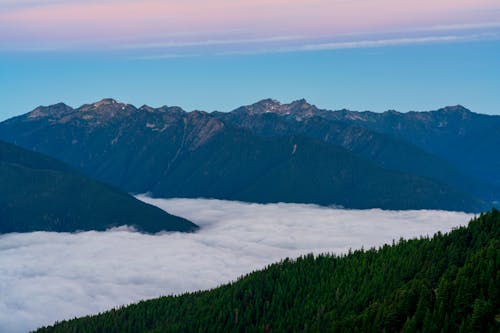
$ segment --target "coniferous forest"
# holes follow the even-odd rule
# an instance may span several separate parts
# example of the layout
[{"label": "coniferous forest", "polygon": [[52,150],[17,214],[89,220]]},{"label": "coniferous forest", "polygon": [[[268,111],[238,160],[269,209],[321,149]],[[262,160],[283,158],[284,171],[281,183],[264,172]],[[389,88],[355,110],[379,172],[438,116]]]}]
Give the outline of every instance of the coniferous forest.
[{"label": "coniferous forest", "polygon": [[233,283],[212,290],[158,298],[92,316],[61,322],[52,327],[41,328],[36,332],[110,332],[340,332],[500,332],[500,211],[494,210],[472,220],[467,227],[458,228],[447,234],[439,233],[430,238],[402,240],[378,249],[358,250],[339,256],[326,254],[318,256],[309,255],[293,260],[288,259],[246,276]]}]

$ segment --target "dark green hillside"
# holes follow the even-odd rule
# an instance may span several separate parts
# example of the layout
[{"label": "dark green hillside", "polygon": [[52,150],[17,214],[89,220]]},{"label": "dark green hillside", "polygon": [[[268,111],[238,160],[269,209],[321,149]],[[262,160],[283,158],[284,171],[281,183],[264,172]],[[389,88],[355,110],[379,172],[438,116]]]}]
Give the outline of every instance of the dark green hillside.
[{"label": "dark green hillside", "polygon": [[303,257],[296,260],[287,260],[246,276],[235,282],[210,291],[198,292],[175,297],[170,296],[143,302],[94,316],[62,322],[53,327],[39,329],[38,333],[53,332],[121,332],[363,332],[500,332],[500,212],[494,210],[470,222],[468,226],[443,235],[439,233],[430,239],[401,240],[398,244],[365,251],[356,251],[340,257],[328,255]]},{"label": "dark green hillside", "polygon": [[483,203],[447,185],[422,177],[386,170],[339,147],[300,137],[283,137],[269,138],[259,137],[245,131],[226,128],[203,146],[196,150],[180,154],[168,177],[164,177],[150,189],[153,194],[160,197],[203,197],[264,203],[279,202],[313,203],[324,205],[336,204],[351,208],[418,209],[437,209],[479,211],[485,209]]},{"label": "dark green hillside", "polygon": [[[256,135],[270,137],[295,135],[314,139],[322,142],[341,147],[386,169],[428,178],[447,184],[455,188],[481,198],[491,198],[493,187],[478,181],[460,172],[453,165],[441,158],[422,149],[403,139],[380,133],[374,130],[364,127],[362,121],[355,122],[346,120],[327,119],[333,112],[320,110],[304,101],[296,101],[289,104],[282,104],[275,101],[264,100],[255,104],[240,108],[232,112],[213,112],[214,116],[231,125],[247,129]],[[357,119],[362,117],[364,113],[353,113],[350,118]],[[422,137],[427,134],[421,133]]]},{"label": "dark green hillside", "polygon": [[[340,111],[329,113],[328,117],[355,124],[408,141],[448,161],[465,174],[500,187],[500,179],[497,174],[500,167],[500,156],[499,152],[500,140],[500,115],[487,115],[474,113],[462,106],[458,105],[429,112],[415,112],[401,113],[393,111],[388,111],[383,113]],[[497,190],[495,200],[500,195]]]},{"label": "dark green hillside", "polygon": [[137,200],[128,194],[101,183],[87,178],[72,170],[64,164],[39,154],[28,151],[6,143],[0,142],[0,233],[40,231],[49,231],[70,232],[80,230],[104,230],[113,226],[132,225],[142,231],[150,232],[167,231],[194,231],[197,226],[184,219],[168,214],[157,208]]}]

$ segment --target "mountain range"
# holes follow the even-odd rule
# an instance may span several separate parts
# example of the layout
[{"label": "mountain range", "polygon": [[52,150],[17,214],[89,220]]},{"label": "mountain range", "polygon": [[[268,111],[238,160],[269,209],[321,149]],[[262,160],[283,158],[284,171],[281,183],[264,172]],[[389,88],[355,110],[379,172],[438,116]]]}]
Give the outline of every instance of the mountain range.
[{"label": "mountain range", "polygon": [[256,202],[293,202],[343,206],[349,208],[420,209],[435,209],[481,211],[490,208],[500,197],[500,181],[495,171],[500,162],[497,145],[500,131],[500,117],[476,114],[460,106],[445,108],[437,111],[400,113],[393,111],[382,113],[322,110],[304,100],[284,104],[268,99],[228,112],[185,111],[178,107],[153,108],[145,105],[139,108],[109,98],[74,109],[62,103],[36,109],[28,113],[0,123],[0,138],[25,148],[46,154],[67,163],[91,177],[132,193],[147,193],[162,197],[205,197]]},{"label": "mountain range", "polygon": [[49,157],[8,144],[0,141],[0,233],[41,231],[68,232],[91,230],[102,230],[127,225],[145,232],[174,231],[195,231],[197,226],[183,218],[171,215],[158,208],[138,200],[126,193],[106,184],[90,179],[67,165]]},{"label": "mountain range", "polygon": [[[406,114],[390,111],[384,113],[320,110],[303,99],[287,104],[282,104],[274,100],[267,99],[252,105],[241,107],[230,113],[216,113],[217,117],[238,127],[246,128],[259,135],[269,136],[300,135],[331,144],[338,145],[387,169],[413,174],[437,180],[464,191],[469,191],[478,196],[496,200],[500,192],[499,179],[493,166],[500,166],[500,160],[497,156],[483,157],[483,151],[495,151],[498,140],[497,134],[500,129],[500,117],[475,114],[460,106],[446,108],[433,112],[411,112]],[[415,128],[411,136],[406,129],[412,126]],[[385,128],[400,129],[391,131]],[[468,164],[464,168],[464,161]]]}]

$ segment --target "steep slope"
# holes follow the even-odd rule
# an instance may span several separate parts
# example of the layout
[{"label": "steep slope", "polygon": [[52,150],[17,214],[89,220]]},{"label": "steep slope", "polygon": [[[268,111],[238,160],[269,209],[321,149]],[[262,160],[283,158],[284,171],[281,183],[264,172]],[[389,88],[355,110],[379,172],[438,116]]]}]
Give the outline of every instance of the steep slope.
[{"label": "steep slope", "polygon": [[382,113],[342,111],[331,112],[328,116],[332,119],[346,121],[390,135],[397,138],[402,138],[448,161],[466,174],[496,185],[500,185],[500,178],[497,173],[500,168],[500,116],[494,116],[477,114],[459,105],[428,112],[415,112],[401,113],[394,111],[389,111]]},{"label": "steep slope", "polygon": [[88,175],[131,192],[142,193],[149,191],[163,176],[168,174],[181,153],[193,150],[202,145],[223,127],[222,123],[202,112],[193,112],[187,113],[177,107],[165,107],[154,109],[144,106],[138,109],[130,105],[119,103],[111,99],[106,99],[96,103],[87,105],[74,110],[68,107],[65,112],[59,112],[60,105],[45,107],[40,107],[25,115],[1,123],[0,136],[20,146],[47,154],[82,170]]},{"label": "steep slope", "polygon": [[214,115],[225,122],[238,127],[245,128],[259,135],[273,137],[280,136],[299,135],[342,147],[387,169],[423,176],[452,186],[463,191],[468,191],[480,196],[486,192],[485,186],[469,178],[459,171],[446,161],[404,140],[394,138],[357,125],[348,123],[343,121],[331,120],[324,117],[329,113],[318,109],[303,100],[296,101],[289,104],[284,104],[271,100],[264,100],[255,104],[243,107],[227,113],[215,112]]},{"label": "steep slope", "polygon": [[103,230],[113,227],[124,225],[133,226],[142,231],[150,232],[167,231],[193,231],[198,227],[185,219],[168,214],[157,208],[137,200],[131,196],[109,186],[87,178],[61,163],[50,158],[0,141],[0,233],[42,231],[74,232],[80,230]]},{"label": "steep slope", "polygon": [[260,332],[490,332],[499,332],[500,293],[500,213],[494,210],[472,221],[468,225],[444,235],[440,233],[429,239],[401,240],[398,244],[375,249],[355,251],[343,256],[322,255],[315,257],[311,255],[294,260],[288,259],[246,276],[235,282],[212,290],[149,300],[93,316],[58,323],[54,326],[38,329],[38,333],[61,332]]},{"label": "steep slope", "polygon": [[325,144],[313,139],[291,136],[263,137],[244,129],[238,129],[226,124],[211,114],[199,111],[185,112],[176,107],[153,109],[145,106],[138,108],[108,99],[73,110],[57,105],[54,112],[51,107],[39,108],[29,114],[6,121],[0,125],[0,135],[25,147],[51,155],[83,170],[88,175],[135,193],[149,192],[156,196],[169,197],[207,197],[258,202],[275,202],[279,201],[342,205],[351,208],[419,209],[424,208],[475,211],[483,210],[485,206],[470,196],[447,185],[424,177],[387,170],[334,144]]},{"label": "steep slope", "polygon": [[226,128],[203,146],[198,149],[179,156],[169,176],[162,179],[150,190],[156,195],[162,197],[207,197],[265,203],[272,202],[288,202],[311,203],[326,205],[334,204],[352,208],[417,209],[432,208],[475,211],[484,209],[484,205],[470,197],[447,186],[421,177],[388,171],[356,156],[344,149],[299,137],[289,137],[267,138],[257,137],[248,132]]}]

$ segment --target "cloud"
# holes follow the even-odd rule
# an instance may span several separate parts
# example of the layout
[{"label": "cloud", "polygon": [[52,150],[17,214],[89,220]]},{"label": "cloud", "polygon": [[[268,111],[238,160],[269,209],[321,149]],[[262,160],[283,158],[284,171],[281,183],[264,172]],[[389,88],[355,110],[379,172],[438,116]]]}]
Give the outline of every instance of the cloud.
[{"label": "cloud", "polygon": [[245,44],[270,43],[298,40],[299,39],[306,39],[302,36],[270,36],[272,37],[251,38],[229,39],[211,39],[205,40],[183,41],[173,41],[155,42],[135,44],[127,44],[118,46],[117,49],[139,49],[168,48],[198,47],[201,46],[213,46],[224,45]]},{"label": "cloud", "polygon": [[444,25],[438,25],[427,27],[423,27],[414,29],[414,31],[435,31],[458,30],[476,30],[496,28],[500,28],[500,21],[492,21],[490,22],[468,23],[464,23]]},{"label": "cloud", "polygon": [[431,234],[439,230],[444,231],[466,223],[472,216],[459,212],[426,211],[345,210],[298,204],[271,204],[265,205],[202,199],[154,199],[140,198],[178,215],[189,218],[203,228],[195,234],[169,233],[158,235],[145,235],[121,228],[103,232],[84,232],[75,234],[38,232],[23,234],[7,234],[0,237],[0,332],[24,332],[55,321],[103,311],[116,306],[159,296],[215,287],[285,257],[295,257],[305,253],[346,252],[350,248],[378,246],[396,239]]},{"label": "cloud", "polygon": [[368,48],[373,48],[393,46],[414,45],[418,45],[436,43],[449,43],[466,42],[489,40],[499,40],[500,34],[495,32],[487,32],[483,33],[463,35],[420,36],[418,37],[391,38],[344,41],[319,42],[287,47],[274,47],[249,50],[220,52],[218,55],[240,55],[263,54],[277,53],[300,52],[307,52],[333,50]]},{"label": "cloud", "polygon": [[[90,50],[102,52],[116,48],[135,49],[144,45],[147,49],[158,44],[194,46],[198,43],[216,45],[225,49],[243,39],[249,40],[249,44],[257,44],[252,39],[268,39],[274,36],[308,36],[313,39],[320,35],[338,36],[343,34],[365,32],[382,34],[386,31],[422,31],[498,29],[498,13],[499,5],[497,0],[454,0],[407,2],[403,3],[399,0],[336,0],[285,1],[281,0],[243,0],[239,1],[219,0],[209,2],[200,0],[181,1],[135,0],[39,0],[0,0],[0,44],[9,50],[29,50],[54,46],[68,50]],[[211,31],[231,31],[228,37],[232,43],[220,42]],[[167,35],[177,35],[176,40],[155,42]],[[198,36],[196,41],[191,41],[185,34]]]},{"label": "cloud", "polygon": [[390,39],[368,40],[354,41],[342,42],[322,43],[305,45],[299,49],[302,50],[307,51],[330,50],[340,49],[359,48],[377,47],[390,46],[394,46],[412,44],[423,44],[435,42],[454,42],[462,39],[461,36],[456,36],[450,35],[448,36],[438,36],[420,37],[400,38]]},{"label": "cloud", "polygon": [[[146,49],[162,49],[177,48],[181,49],[188,46],[197,47],[240,44],[242,48],[225,50],[216,49],[208,50],[198,50],[200,53],[164,52],[154,53],[129,57],[129,59],[140,60],[150,60],[174,58],[182,58],[206,55],[206,54],[218,56],[237,55],[253,55],[282,53],[322,51],[348,49],[375,48],[395,46],[432,44],[439,43],[447,43],[470,42],[500,39],[500,32],[483,32],[472,34],[459,34],[420,36],[416,36],[396,38],[381,38],[335,41],[308,41],[304,38],[296,36],[273,38],[230,40],[222,40],[194,41],[187,43],[178,43],[172,42],[164,43],[140,44],[127,46],[127,49],[137,48],[137,50]],[[279,43],[282,42],[295,42],[294,45],[284,45]],[[257,47],[249,47],[252,43],[258,44]]]}]

